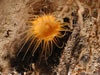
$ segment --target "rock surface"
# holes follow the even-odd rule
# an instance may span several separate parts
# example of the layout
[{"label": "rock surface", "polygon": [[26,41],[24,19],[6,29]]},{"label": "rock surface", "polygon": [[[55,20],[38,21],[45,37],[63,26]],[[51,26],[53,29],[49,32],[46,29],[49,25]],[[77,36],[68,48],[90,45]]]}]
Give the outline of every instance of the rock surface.
[{"label": "rock surface", "polygon": [[[100,75],[100,0],[54,0],[8,0],[0,0],[0,67],[1,75],[9,75],[7,74],[16,75],[20,74],[29,75],[75,75]],[[43,59],[43,62],[41,63],[37,62],[33,62],[33,61],[26,65],[28,66],[26,69],[25,64],[22,68],[25,70],[18,72],[17,69],[19,67],[12,66],[12,63],[10,62],[16,61],[11,59],[16,58],[16,53],[17,53],[19,49],[18,48],[21,42],[20,41],[25,37],[20,35],[24,34],[24,33],[28,26],[26,25],[28,25],[26,21],[30,20],[33,17],[41,16],[43,13],[48,14],[46,13],[51,13],[57,17],[57,19],[63,22],[63,19],[66,18],[70,25],[68,26],[71,30],[71,31],[70,35],[66,34],[68,36],[63,39],[65,39],[67,38],[65,45],[66,45],[62,51],[58,52],[58,54],[54,53],[52,55],[48,60],[47,63],[48,63],[47,65]],[[57,54],[57,58],[55,57]],[[20,63],[19,61],[17,64]],[[35,61],[37,59],[36,57]],[[19,64],[22,65],[24,64]]]}]

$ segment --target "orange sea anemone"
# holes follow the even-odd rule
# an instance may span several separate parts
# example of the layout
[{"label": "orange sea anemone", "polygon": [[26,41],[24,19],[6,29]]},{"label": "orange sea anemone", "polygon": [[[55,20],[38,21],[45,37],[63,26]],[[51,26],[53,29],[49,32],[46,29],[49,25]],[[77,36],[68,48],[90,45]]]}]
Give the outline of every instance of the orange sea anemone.
[{"label": "orange sea anemone", "polygon": [[69,31],[63,27],[67,24],[62,24],[61,22],[57,21],[56,17],[55,17],[52,15],[43,15],[43,16],[35,18],[34,19],[33,21],[28,21],[32,23],[29,29],[28,28],[28,32],[26,36],[27,38],[26,37],[25,42],[23,46],[27,43],[29,39],[32,39],[32,41],[31,41],[29,46],[28,47],[26,52],[24,56],[25,57],[28,51],[33,44],[33,42],[35,46],[34,47],[32,51],[32,55],[34,55],[35,51],[36,51],[40,44],[42,44],[41,55],[45,54],[43,55],[45,55],[45,58],[47,53],[50,54],[52,53],[53,47],[53,42],[57,47],[61,48],[63,46],[59,46],[58,43],[59,39],[57,38],[61,38],[64,37],[65,34],[62,34],[61,31],[66,31],[64,32]]}]

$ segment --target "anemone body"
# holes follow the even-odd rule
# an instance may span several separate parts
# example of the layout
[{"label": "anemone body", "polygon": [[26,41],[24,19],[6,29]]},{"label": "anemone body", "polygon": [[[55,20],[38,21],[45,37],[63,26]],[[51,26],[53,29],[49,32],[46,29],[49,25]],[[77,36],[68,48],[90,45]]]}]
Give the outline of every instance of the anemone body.
[{"label": "anemone body", "polygon": [[27,52],[34,42],[35,42],[35,45],[32,51],[32,55],[34,55],[35,51],[36,51],[40,44],[42,44],[41,55],[43,55],[44,53],[45,57],[47,53],[50,54],[52,53],[53,43],[58,47],[61,47],[58,45],[58,41],[59,39],[57,38],[62,38],[60,37],[64,35],[60,33],[62,32],[60,31],[65,31],[67,30],[63,28],[64,25],[60,22],[59,22],[55,19],[57,18],[52,15],[45,15],[40,17],[33,19],[35,20],[30,22],[32,23],[31,26],[28,31],[27,37],[25,43],[31,38],[32,40],[25,54],[25,56]]},{"label": "anemone body", "polygon": [[38,18],[34,21],[32,23],[33,26],[32,27],[30,30],[30,33],[33,33],[31,34],[36,36],[35,37],[41,40],[49,42],[47,41],[53,41],[55,36],[59,35],[62,28],[60,22],[57,22],[55,17],[54,17],[50,15],[51,16],[43,16]]}]

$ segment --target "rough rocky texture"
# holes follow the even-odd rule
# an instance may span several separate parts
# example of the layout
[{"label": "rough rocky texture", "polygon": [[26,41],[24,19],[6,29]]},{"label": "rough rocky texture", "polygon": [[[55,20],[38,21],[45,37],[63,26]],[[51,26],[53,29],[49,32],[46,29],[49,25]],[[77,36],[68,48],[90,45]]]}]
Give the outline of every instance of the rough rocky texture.
[{"label": "rough rocky texture", "polygon": [[[21,72],[21,74],[28,75],[32,74],[33,75],[56,75],[54,74],[61,75],[100,75],[100,0],[55,0],[10,0],[0,0],[0,67],[1,73],[2,75],[6,75],[10,73],[14,73],[17,75],[20,73],[17,73],[16,68],[15,66],[12,67],[11,61],[15,61],[16,60],[11,60],[12,58],[16,58],[16,53],[21,42],[21,39],[25,36],[21,36],[27,28],[27,23],[25,22],[33,18],[30,17],[39,16],[43,14],[43,13],[48,14],[46,13],[51,13],[57,17],[57,19],[63,22],[63,18],[67,17],[67,20],[68,18],[70,23],[69,27],[71,30],[71,34],[64,38],[68,38],[68,40],[66,40],[66,46],[65,46],[63,51],[61,52],[60,53],[59,57],[55,58],[53,57],[56,57],[52,55],[50,59],[48,59],[48,63],[47,65],[44,61],[44,59],[42,63],[36,62],[31,62],[28,64],[26,65],[29,65],[28,68],[25,67],[24,69],[28,69]],[[57,63],[53,63],[51,60],[55,61]],[[56,55],[56,53],[53,54]],[[59,58],[59,62],[58,60]]]},{"label": "rough rocky texture", "polygon": [[[9,69],[10,67],[10,62],[9,62],[11,57],[13,57],[14,52],[12,48],[13,44],[12,43],[16,40],[14,39],[18,38],[18,30],[20,30],[25,23],[25,21],[28,17],[27,16],[27,7],[25,6],[28,0],[27,1],[21,0],[0,0],[0,65],[3,70]],[[6,75],[9,73],[6,71],[7,73]]]}]

